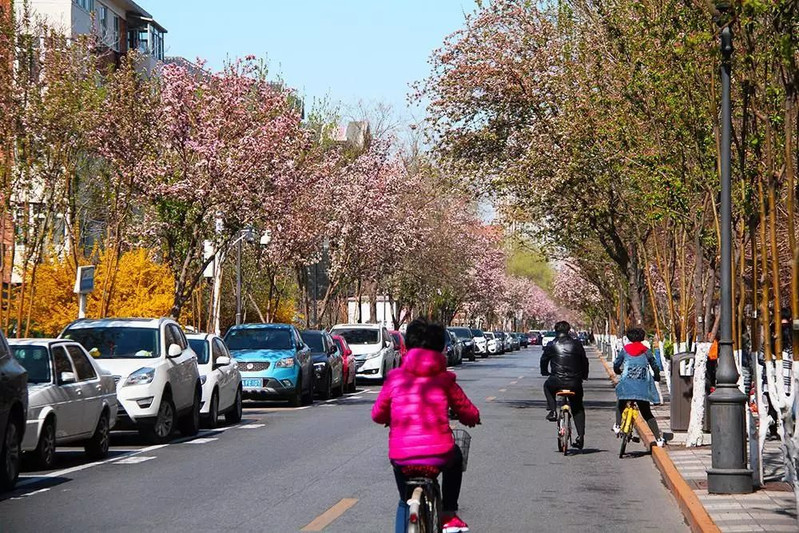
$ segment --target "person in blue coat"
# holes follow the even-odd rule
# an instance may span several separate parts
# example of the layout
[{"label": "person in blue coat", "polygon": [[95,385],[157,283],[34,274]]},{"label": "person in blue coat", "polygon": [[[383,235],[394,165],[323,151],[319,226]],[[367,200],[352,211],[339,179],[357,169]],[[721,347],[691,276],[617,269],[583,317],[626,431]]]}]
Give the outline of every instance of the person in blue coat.
[{"label": "person in blue coat", "polygon": [[633,328],[628,330],[626,335],[630,342],[621,349],[614,362],[614,373],[622,375],[616,387],[617,403],[616,423],[613,431],[618,435],[620,429],[622,412],[627,402],[633,400],[637,403],[639,411],[646,421],[657,440],[657,444],[662,447],[664,442],[656,420],[649,405],[658,401],[659,396],[655,382],[660,382],[660,370],[653,354],[643,343],[645,336],[644,330],[639,328]]}]

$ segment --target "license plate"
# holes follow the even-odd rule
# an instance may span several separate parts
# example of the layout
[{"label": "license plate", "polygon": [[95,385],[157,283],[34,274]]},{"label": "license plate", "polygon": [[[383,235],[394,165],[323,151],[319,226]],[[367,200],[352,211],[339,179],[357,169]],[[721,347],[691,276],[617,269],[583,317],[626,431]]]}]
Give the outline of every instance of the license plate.
[{"label": "license plate", "polygon": [[242,386],[245,388],[258,388],[262,387],[262,379],[258,378],[242,378]]}]

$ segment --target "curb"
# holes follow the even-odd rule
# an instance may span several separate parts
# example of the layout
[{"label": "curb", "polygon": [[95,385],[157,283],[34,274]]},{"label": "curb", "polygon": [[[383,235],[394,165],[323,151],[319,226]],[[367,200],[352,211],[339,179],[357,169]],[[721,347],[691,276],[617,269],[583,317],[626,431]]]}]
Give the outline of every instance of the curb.
[{"label": "curb", "polygon": [[[715,523],[697,496],[679,472],[665,449],[658,447],[655,443],[655,438],[648,426],[640,417],[635,417],[635,424],[636,430],[645,446],[651,453],[653,461],[660,472],[664,482],[676,499],[681,510],[691,530],[695,533],[720,533],[720,529]],[[600,353],[598,357],[614,385],[619,381],[610,365]]]}]

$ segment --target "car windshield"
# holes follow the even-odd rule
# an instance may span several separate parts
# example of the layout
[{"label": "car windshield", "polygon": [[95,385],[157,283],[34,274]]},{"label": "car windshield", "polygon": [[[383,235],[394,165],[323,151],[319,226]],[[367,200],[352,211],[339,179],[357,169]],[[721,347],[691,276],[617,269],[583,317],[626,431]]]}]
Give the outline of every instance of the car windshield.
[{"label": "car windshield", "polygon": [[485,332],[484,334],[485,338],[490,339],[494,339],[494,334],[491,332]]},{"label": "car windshield", "polygon": [[158,328],[141,328],[120,326],[116,327],[104,327],[84,327],[68,330],[63,337],[79,342],[95,359],[151,358],[155,358],[159,356]]},{"label": "car windshield", "polygon": [[350,345],[358,345],[377,344],[379,341],[379,331],[375,329],[357,328],[351,329],[336,329],[334,332],[338,335],[342,336],[347,342]]},{"label": "car windshield", "polygon": [[204,364],[208,363],[209,359],[209,351],[208,342],[204,339],[189,339],[189,344],[192,349],[197,355],[197,364]]},{"label": "car windshield", "polygon": [[290,329],[271,327],[273,328],[253,328],[233,329],[229,330],[224,339],[230,351],[247,350],[289,350],[293,348]]},{"label": "car windshield", "polygon": [[546,331],[543,336],[546,337],[554,337],[556,336],[556,332],[554,331]]},{"label": "car windshield", "polygon": [[471,339],[472,335],[470,334],[470,330],[466,328],[453,328],[449,331],[451,331],[460,339]]},{"label": "car windshield", "polygon": [[320,332],[312,331],[304,331],[300,333],[303,340],[310,348],[312,352],[319,353],[324,352],[324,345],[322,335]]},{"label": "car windshield", "polygon": [[471,331],[474,337],[485,337],[485,335],[483,331],[478,329],[473,329]]},{"label": "car windshield", "polygon": [[47,348],[42,346],[25,346],[10,344],[11,350],[14,356],[27,371],[28,375],[28,383],[38,384],[39,383],[50,383],[51,379],[50,362]]}]

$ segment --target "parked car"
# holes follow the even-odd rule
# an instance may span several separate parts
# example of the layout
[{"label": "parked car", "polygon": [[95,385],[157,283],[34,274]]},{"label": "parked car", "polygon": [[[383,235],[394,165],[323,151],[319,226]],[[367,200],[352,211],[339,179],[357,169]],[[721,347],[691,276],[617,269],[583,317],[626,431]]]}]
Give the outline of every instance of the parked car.
[{"label": "parked car", "polygon": [[489,352],[488,349],[488,340],[485,334],[481,329],[476,329],[474,328],[470,330],[473,336],[474,344],[474,353],[479,355],[483,358],[487,357]]},{"label": "parked car", "polygon": [[448,328],[450,332],[454,333],[459,340],[463,343],[463,357],[467,358],[471,361],[475,361],[475,345],[474,336],[470,328],[462,327],[451,327],[453,328]]},{"label": "parked car", "polygon": [[403,360],[408,351],[405,343],[404,334],[399,331],[389,331],[394,343],[395,350],[399,353],[399,361],[398,366],[401,366]]},{"label": "parked car", "polygon": [[241,374],[243,399],[254,399],[265,400],[270,399],[287,400],[293,407],[313,403],[314,381],[315,377],[311,350],[303,341],[298,330],[293,325],[283,324],[252,323],[233,326],[227,331],[224,340],[230,352],[236,360]]},{"label": "parked car", "polygon": [[520,346],[523,348],[527,348],[529,346],[530,342],[529,338],[526,334],[519,332],[515,333],[515,335],[520,342]]},{"label": "parked car", "polygon": [[548,344],[556,338],[556,332],[554,331],[546,331],[542,333],[542,340],[541,342],[542,346],[546,346]]},{"label": "parked car", "polygon": [[133,424],[149,442],[163,443],[169,440],[176,425],[184,436],[193,436],[199,432],[202,389],[196,356],[178,323],[171,319],[82,319],[69,324],[59,338],[73,340],[81,344],[102,368],[111,372],[116,382],[120,425]]},{"label": "parked car", "polygon": [[316,330],[306,330],[301,332],[302,339],[310,348],[314,363],[315,379],[315,392],[319,394],[321,399],[325,400],[343,395],[344,389],[343,358],[337,345],[333,340],[328,332]]},{"label": "parked car", "polygon": [[463,346],[455,334],[447,330],[445,336],[445,353],[447,360],[447,366],[456,366],[462,363]]},{"label": "parked car", "polygon": [[513,351],[517,351],[521,349],[521,342],[518,336],[515,332],[510,332],[507,334],[510,339],[511,345],[511,350]]},{"label": "parked car", "polygon": [[585,345],[589,344],[589,333],[586,331],[582,331],[578,333],[578,339],[581,343],[581,344]]},{"label": "parked car", "polygon": [[528,333],[528,336],[530,340],[530,344],[533,345],[541,345],[542,337],[541,332],[536,330],[533,330]]},{"label": "parked car", "polygon": [[487,347],[488,353],[493,354],[499,354],[504,353],[504,345],[500,337],[493,332],[488,331],[484,333],[485,337],[487,340]]},{"label": "parked car", "polygon": [[199,333],[186,335],[191,347],[197,355],[202,387],[201,417],[206,426],[213,428],[217,427],[220,415],[224,414],[227,423],[238,423],[242,417],[242,381],[237,362],[231,355],[221,337],[214,334]]},{"label": "parked car", "polygon": [[500,341],[502,345],[502,353],[511,352],[513,348],[512,345],[511,340],[506,332],[502,331],[494,331],[495,335],[497,336]]},{"label": "parked car", "polygon": [[13,489],[19,476],[21,461],[21,446],[25,434],[28,404],[27,371],[16,359],[12,354],[4,336],[0,331],[0,439],[0,492]]},{"label": "parked car", "polygon": [[345,338],[339,335],[331,335],[331,337],[338,347],[342,355],[343,372],[345,383],[344,387],[346,392],[356,392],[356,375],[357,371],[355,357]]},{"label": "parked car", "polygon": [[355,355],[357,372],[358,377],[371,380],[383,380],[389,371],[399,365],[398,357],[394,347],[393,341],[386,328],[378,324],[338,324],[331,329],[331,334],[341,335],[345,339]]},{"label": "parked car", "polygon": [[52,339],[20,339],[9,343],[12,354],[28,372],[28,409],[25,436],[22,443],[22,451],[29,455],[40,468],[51,469],[56,462],[56,445],[79,443],[83,445],[88,456],[93,459],[100,459],[107,455],[109,443],[109,431],[115,425],[117,417],[116,385],[111,374],[98,366],[78,342]]}]

